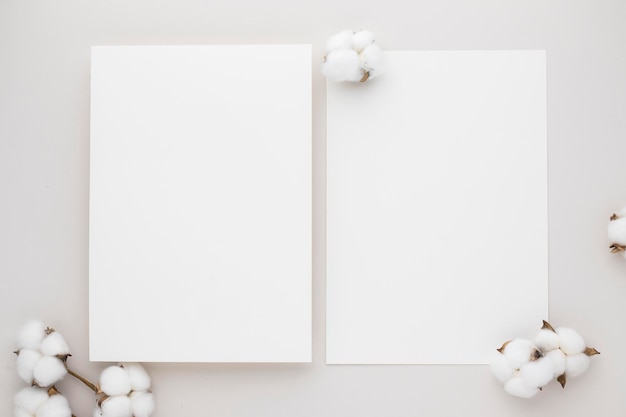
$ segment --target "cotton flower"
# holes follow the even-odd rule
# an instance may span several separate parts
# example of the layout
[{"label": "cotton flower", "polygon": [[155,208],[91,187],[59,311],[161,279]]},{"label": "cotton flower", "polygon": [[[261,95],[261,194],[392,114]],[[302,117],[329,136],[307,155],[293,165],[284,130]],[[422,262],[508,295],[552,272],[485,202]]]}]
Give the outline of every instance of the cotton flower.
[{"label": "cotton flower", "polygon": [[344,30],[328,38],[326,45],[326,54],[322,68],[322,73],[330,80],[336,82],[350,81],[353,82],[364,82],[372,79],[379,75],[382,70],[383,56],[382,51],[375,42],[374,36],[371,32],[363,30],[357,32],[353,32],[349,30]]},{"label": "cotton flower", "polygon": [[541,345],[540,341],[551,340],[543,345],[546,358],[552,360],[555,366],[555,377],[564,388],[568,377],[573,378],[582,375],[588,368],[590,364],[590,357],[599,353],[596,349],[587,347],[585,342],[581,335],[576,331],[570,328],[562,327],[555,329],[545,320],[543,326],[536,338],[536,342]]},{"label": "cotton flower", "polygon": [[99,386],[100,390],[104,395],[94,411],[94,417],[149,417],[154,411],[155,406],[153,394],[150,390],[151,381],[149,375],[142,366],[136,363],[126,363],[115,366],[111,366],[105,369],[101,374]]},{"label": "cotton flower", "polygon": [[542,388],[555,379],[564,387],[568,377],[575,377],[581,375],[588,369],[590,362],[589,357],[600,353],[596,349],[587,347],[581,335],[573,329],[562,327],[555,330],[548,322],[544,321],[543,326],[533,342],[525,339],[515,339],[504,344],[494,354],[490,364],[490,368],[493,374],[504,386],[505,391],[511,395],[523,398],[530,398],[536,395]]},{"label": "cotton flower", "polygon": [[612,253],[621,253],[626,259],[626,206],[619,211],[611,216],[608,226],[608,238],[611,243],[610,248]]},{"label": "cotton flower", "polygon": [[18,349],[15,353],[17,354],[16,367],[18,375],[26,382],[41,387],[49,387],[63,378],[67,372],[65,361],[69,355],[69,348],[62,335],[53,329],[46,326],[40,321],[33,320],[25,324],[18,333],[17,340]]},{"label": "cotton flower", "polygon": [[553,366],[551,361],[546,359],[531,341],[524,339],[515,339],[504,344],[497,352],[494,356],[490,364],[490,368],[492,372],[497,379],[504,384],[504,388],[506,392],[514,396],[525,398],[530,398],[537,394],[541,388],[551,381],[553,377]]},{"label": "cotton flower", "polygon": [[23,389],[16,394],[14,398],[14,417],[71,417],[72,413],[66,398],[53,388],[47,389],[36,387],[29,387]]}]

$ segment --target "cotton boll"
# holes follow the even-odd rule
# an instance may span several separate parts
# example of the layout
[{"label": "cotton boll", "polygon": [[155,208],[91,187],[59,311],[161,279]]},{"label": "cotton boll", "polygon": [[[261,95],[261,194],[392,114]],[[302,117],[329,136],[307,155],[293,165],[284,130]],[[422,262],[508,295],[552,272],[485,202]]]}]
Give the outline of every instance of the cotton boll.
[{"label": "cotton boll", "polygon": [[520,367],[529,362],[531,355],[535,349],[531,342],[525,339],[514,339],[507,344],[505,348],[503,353],[509,364],[512,368],[517,369],[522,368]]},{"label": "cotton boll", "polygon": [[382,72],[382,67],[383,55],[381,49],[375,44],[366,47],[360,54],[360,63],[362,68],[370,73],[369,78],[373,78],[378,75]]},{"label": "cotton boll", "polygon": [[554,371],[552,361],[545,358],[542,358],[535,361],[530,362],[522,367],[520,370],[519,375],[527,386],[534,387],[542,387],[549,383],[553,378]]},{"label": "cotton boll", "polygon": [[33,373],[34,381],[41,387],[47,387],[55,383],[63,378],[67,372],[67,370],[63,362],[59,359],[55,357],[42,357],[38,362],[34,369]]},{"label": "cotton boll", "polygon": [[13,416],[16,417],[32,417],[35,415],[32,413],[30,413],[18,407],[15,407]]},{"label": "cotton boll", "polygon": [[355,50],[359,53],[366,47],[374,43],[375,39],[373,33],[366,30],[362,30],[357,32],[353,35],[351,48]]},{"label": "cotton boll", "polygon": [[132,417],[131,405],[129,397],[124,395],[120,395],[118,396],[110,397],[102,403],[101,408],[103,417]]},{"label": "cotton boll", "polygon": [[561,349],[568,355],[574,355],[580,353],[584,351],[586,346],[584,340],[580,334],[574,330],[569,328],[563,327],[556,330],[559,337],[559,344]]},{"label": "cotton boll", "polygon": [[143,367],[137,363],[124,363],[123,366],[129,376],[131,383],[131,389],[134,391],[145,391],[149,389],[151,382],[150,377]]},{"label": "cotton boll", "polygon": [[29,387],[21,390],[16,394],[14,398],[14,402],[15,406],[27,412],[31,415],[35,414],[36,410],[44,404],[49,398],[47,390],[41,388],[35,387]]},{"label": "cotton boll", "polygon": [[608,225],[608,236],[611,243],[615,243],[621,245],[626,245],[626,207],[625,207],[615,213],[616,217],[612,216],[610,221]]},{"label": "cotton boll", "polygon": [[148,417],[154,412],[155,406],[154,398],[152,393],[146,392],[135,392],[130,395],[132,413],[134,417]]},{"label": "cotton boll", "polygon": [[353,50],[336,50],[330,53],[329,53],[322,67],[322,72],[329,80],[337,82],[348,81],[358,82],[363,77],[363,73],[360,67],[359,55]]},{"label": "cotton boll", "polygon": [[65,397],[61,395],[57,394],[58,395],[53,395],[37,410],[36,417],[71,417],[71,410],[67,401]]},{"label": "cotton boll", "polygon": [[510,365],[508,361],[502,353],[495,352],[490,362],[490,369],[493,374],[501,383],[505,383],[513,374],[515,370]]},{"label": "cotton boll", "polygon": [[350,30],[344,30],[328,38],[326,44],[326,48],[327,52],[330,52],[342,49],[351,49],[353,40],[354,32]]},{"label": "cotton boll", "polygon": [[552,362],[553,372],[553,377],[557,377],[565,373],[566,367],[566,355],[560,349],[556,349],[549,352],[545,354],[544,358]]},{"label": "cotton boll", "polygon": [[19,349],[31,349],[35,350],[38,349],[41,342],[46,335],[46,325],[40,321],[36,320],[33,320],[28,322],[19,330],[17,338],[17,345]]},{"label": "cotton boll", "polygon": [[128,372],[123,368],[119,366],[110,366],[103,371],[100,378],[100,387],[103,392],[109,396],[126,395],[131,391],[131,381]]},{"label": "cotton boll", "polygon": [[530,398],[536,395],[540,390],[536,387],[530,387],[524,383],[521,377],[516,376],[507,381],[504,387],[505,391],[511,395],[518,397],[525,398]]},{"label": "cotton boll", "polygon": [[590,363],[590,359],[585,353],[580,353],[575,355],[567,356],[566,363],[566,368],[565,372],[567,377],[576,377],[586,372],[589,367]]},{"label": "cotton boll", "polygon": [[19,377],[23,380],[28,383],[32,382],[34,378],[34,370],[37,364],[42,356],[38,351],[24,348],[20,350],[16,362],[16,369]]},{"label": "cotton boll", "polygon": [[551,330],[547,329],[541,329],[537,335],[535,339],[535,345],[541,350],[545,352],[551,351],[559,348],[559,338],[558,334]]},{"label": "cotton boll", "polygon": [[61,334],[57,332],[53,332],[44,338],[41,344],[40,350],[44,355],[48,356],[65,355],[69,354],[69,348],[65,340]]}]

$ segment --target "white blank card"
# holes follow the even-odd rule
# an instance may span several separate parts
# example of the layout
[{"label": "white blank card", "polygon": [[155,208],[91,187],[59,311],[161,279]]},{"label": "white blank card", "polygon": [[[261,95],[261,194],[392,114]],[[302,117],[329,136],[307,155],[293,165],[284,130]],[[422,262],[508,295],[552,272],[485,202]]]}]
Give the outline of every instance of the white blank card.
[{"label": "white blank card", "polygon": [[548,313],[546,80],[545,51],[433,51],[427,52],[386,52],[386,73],[364,84],[327,84],[327,364],[486,364],[488,355],[503,342],[517,335],[532,336]]},{"label": "white blank card", "polygon": [[90,242],[90,359],[97,361],[241,362],[310,362],[311,354],[311,47],[307,45],[281,46],[128,46],[96,47],[92,48]]}]

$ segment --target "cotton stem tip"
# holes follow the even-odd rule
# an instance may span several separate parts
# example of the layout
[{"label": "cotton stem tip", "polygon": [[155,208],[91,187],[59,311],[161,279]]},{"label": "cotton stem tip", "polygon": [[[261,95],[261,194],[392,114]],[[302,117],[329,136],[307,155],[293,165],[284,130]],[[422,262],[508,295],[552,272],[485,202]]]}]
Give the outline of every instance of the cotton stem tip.
[{"label": "cotton stem tip", "polygon": [[620,218],[616,213],[613,213],[610,217],[610,221],[614,221]]},{"label": "cotton stem tip", "polygon": [[626,251],[626,246],[615,243],[611,245],[610,244],[611,253],[617,253]]},{"label": "cotton stem tip", "polygon": [[557,381],[559,382],[563,389],[564,387],[565,389],[566,382],[567,382],[565,373],[561,375],[557,377]]},{"label": "cotton stem tip", "polygon": [[585,347],[587,348],[584,350],[585,355],[590,356],[596,355],[601,353],[600,352],[594,348],[589,347]]}]

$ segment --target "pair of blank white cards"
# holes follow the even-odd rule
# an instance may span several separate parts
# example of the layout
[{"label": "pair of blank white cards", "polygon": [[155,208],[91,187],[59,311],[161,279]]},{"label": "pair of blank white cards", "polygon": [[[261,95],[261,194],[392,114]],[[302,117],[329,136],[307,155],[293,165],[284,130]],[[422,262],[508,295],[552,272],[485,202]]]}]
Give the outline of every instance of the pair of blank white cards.
[{"label": "pair of blank white cards", "polygon": [[[90,215],[90,359],[97,361],[189,362],[311,362],[312,317],[312,203],[311,82],[313,65],[310,45],[259,45],[255,46],[108,46],[92,47]],[[445,364],[486,363],[488,353],[512,335],[531,332],[547,315],[547,162],[545,52],[541,51],[385,52],[385,74],[363,84],[327,84],[327,103],[326,362],[330,364]]]}]

